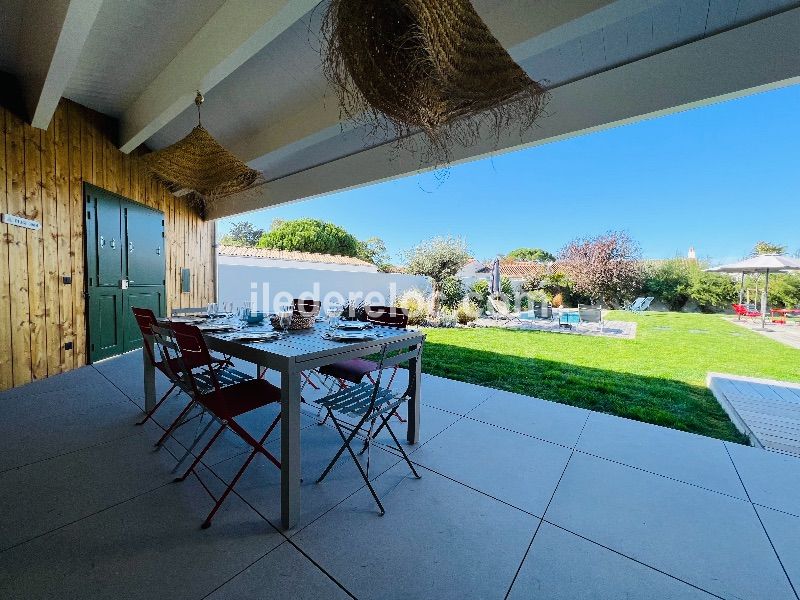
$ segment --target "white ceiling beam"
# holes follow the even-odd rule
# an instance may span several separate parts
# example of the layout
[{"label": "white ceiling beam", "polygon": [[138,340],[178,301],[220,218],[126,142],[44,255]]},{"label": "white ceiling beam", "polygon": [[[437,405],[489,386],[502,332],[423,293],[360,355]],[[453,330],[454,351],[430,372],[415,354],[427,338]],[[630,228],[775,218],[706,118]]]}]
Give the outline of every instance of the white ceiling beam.
[{"label": "white ceiling beam", "polygon": [[228,76],[316,6],[319,0],[228,0],[219,9],[131,105],[121,119],[121,150],[127,153],[133,150],[175,118],[193,103],[196,89],[206,93]]},{"label": "white ceiling beam", "polygon": [[[800,9],[794,9],[561,86],[552,91],[551,114],[522,136],[510,134],[496,142],[492,139],[474,147],[453,149],[453,165],[501,153],[540,145],[767,90],[800,83]],[[391,143],[370,149],[275,180],[247,193],[218,200],[210,208],[208,217],[215,219],[397,178],[430,168],[420,164],[418,155],[396,149]]]},{"label": "white ceiling beam", "polygon": [[[492,5],[492,11],[481,15],[494,34],[516,61],[521,62],[536,54],[578,38],[597,29],[631,16],[660,4],[664,0],[584,0],[566,3],[561,0],[516,0]],[[278,159],[336,136],[352,128],[350,123],[341,123],[339,109],[335,96],[331,94],[323,107],[316,101],[298,109],[290,119],[263,128],[230,144],[231,151],[255,168],[260,168],[270,160]],[[537,18],[529,18],[534,13]]]},{"label": "white ceiling beam", "polygon": [[25,5],[19,40],[16,51],[23,75],[22,84],[27,111],[33,126],[42,129],[47,129],[79,59],[84,46],[102,4],[102,0],[51,0],[47,2],[30,2]]}]

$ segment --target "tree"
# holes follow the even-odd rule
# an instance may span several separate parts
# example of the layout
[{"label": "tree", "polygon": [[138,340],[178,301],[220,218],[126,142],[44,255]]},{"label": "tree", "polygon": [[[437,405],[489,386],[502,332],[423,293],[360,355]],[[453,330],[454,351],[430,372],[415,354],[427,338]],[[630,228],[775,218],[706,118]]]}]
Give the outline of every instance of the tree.
[{"label": "tree", "polygon": [[238,222],[234,222],[229,232],[221,238],[220,242],[222,245],[237,246],[254,246],[257,244],[264,233],[263,229],[257,228],[251,223],[247,221],[242,221]]},{"label": "tree", "polygon": [[434,315],[438,314],[441,287],[444,280],[456,274],[468,261],[470,257],[463,239],[450,237],[435,237],[420,244],[404,254],[407,264],[406,271],[412,274],[427,276],[432,280],[433,294],[433,311]]},{"label": "tree", "polygon": [[691,297],[693,272],[697,270],[697,266],[694,261],[690,262],[679,258],[674,258],[645,268],[644,292],[659,299],[672,311],[680,311]]},{"label": "tree", "polygon": [[441,304],[447,308],[455,310],[464,298],[466,292],[463,281],[455,276],[451,276],[442,281],[441,290]]},{"label": "tree", "polygon": [[784,245],[776,244],[764,241],[760,241],[755,244],[750,256],[754,256],[766,254],[783,254],[787,251],[787,247]]},{"label": "tree", "polygon": [[263,234],[258,243],[259,248],[272,248],[281,250],[331,254],[354,257],[358,255],[360,242],[351,234],[342,228],[334,224],[314,219],[300,219],[278,223],[268,232]]},{"label": "tree", "polygon": [[390,265],[389,255],[384,242],[381,238],[376,237],[372,237],[358,242],[358,250],[357,257],[361,259],[374,264],[382,271]]},{"label": "tree", "polygon": [[703,312],[711,312],[727,307],[736,297],[736,287],[734,281],[726,275],[710,272],[697,268],[692,273],[689,294]]},{"label": "tree", "polygon": [[555,260],[555,256],[545,250],[538,248],[530,248],[522,247],[511,251],[507,254],[505,258],[516,261],[541,262],[551,262]]},{"label": "tree", "polygon": [[575,291],[592,299],[609,305],[620,304],[639,288],[641,282],[640,251],[638,245],[626,233],[612,231],[590,239],[575,239],[560,251],[559,261],[572,283]]}]

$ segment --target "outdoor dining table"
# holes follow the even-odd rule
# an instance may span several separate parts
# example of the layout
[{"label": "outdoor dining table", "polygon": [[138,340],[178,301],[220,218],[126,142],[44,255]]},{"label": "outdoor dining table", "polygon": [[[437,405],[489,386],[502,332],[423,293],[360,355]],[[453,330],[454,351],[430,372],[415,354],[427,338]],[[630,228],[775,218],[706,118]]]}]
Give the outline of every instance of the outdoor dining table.
[{"label": "outdoor dining table", "polygon": [[[205,338],[209,349],[255,364],[257,375],[265,369],[273,369],[281,374],[281,515],[283,528],[290,529],[299,521],[301,510],[300,490],[301,476],[301,454],[300,433],[302,372],[345,360],[367,356],[379,352],[382,345],[391,342],[407,341],[409,348],[423,345],[425,335],[421,332],[376,326],[369,330],[375,336],[374,340],[341,342],[327,339],[323,335],[329,327],[318,322],[312,329],[289,332],[280,339],[266,342],[247,342],[224,340],[222,334],[206,333]],[[409,363],[411,379],[411,398],[408,403],[407,441],[412,444],[418,443],[420,423],[421,354]],[[152,408],[156,402],[155,369],[143,349],[145,410]],[[153,340],[145,340],[149,345]]]}]

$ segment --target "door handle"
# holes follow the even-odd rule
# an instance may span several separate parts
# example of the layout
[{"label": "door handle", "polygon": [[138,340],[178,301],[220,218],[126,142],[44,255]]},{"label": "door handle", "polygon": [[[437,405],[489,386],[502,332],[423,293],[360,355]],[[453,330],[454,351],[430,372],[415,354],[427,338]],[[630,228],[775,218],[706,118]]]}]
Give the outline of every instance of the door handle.
[{"label": "door handle", "polygon": [[105,245],[105,240],[104,236],[101,236],[99,237],[100,247],[104,247]]},{"label": "door handle", "polygon": [[161,248],[159,247],[156,248],[156,253],[157,255],[161,255]]},{"label": "door handle", "polygon": [[116,243],[115,239],[112,238],[111,242],[110,240],[110,247],[111,249],[115,249],[116,247]]},{"label": "door handle", "polygon": [[133,242],[129,242],[129,253],[132,253],[134,249],[134,245]]}]

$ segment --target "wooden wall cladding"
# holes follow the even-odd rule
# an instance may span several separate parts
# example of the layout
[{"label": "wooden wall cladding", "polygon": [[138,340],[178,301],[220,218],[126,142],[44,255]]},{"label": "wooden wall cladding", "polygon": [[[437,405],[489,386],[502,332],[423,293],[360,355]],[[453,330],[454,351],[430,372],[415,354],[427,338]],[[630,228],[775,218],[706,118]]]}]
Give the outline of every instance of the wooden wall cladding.
[{"label": "wooden wall cladding", "polygon": [[[166,236],[167,308],[205,305],[214,299],[213,223],[205,221],[182,199],[174,197],[159,183],[151,178],[137,157],[120,153],[114,142],[115,125],[112,119],[63,98],[47,131],[32,128],[14,113],[0,106],[0,211],[39,221],[42,229],[32,230],[0,223],[0,344],[0,389],[7,389],[87,364],[87,344],[85,314],[83,185],[84,181],[164,212]],[[187,267],[192,270],[191,292],[180,293],[180,271]],[[72,284],[64,284],[64,276],[71,277]],[[72,349],[65,349],[66,342],[72,342]]]}]

